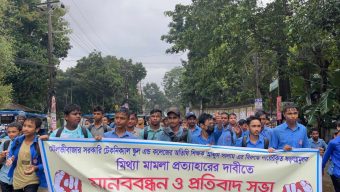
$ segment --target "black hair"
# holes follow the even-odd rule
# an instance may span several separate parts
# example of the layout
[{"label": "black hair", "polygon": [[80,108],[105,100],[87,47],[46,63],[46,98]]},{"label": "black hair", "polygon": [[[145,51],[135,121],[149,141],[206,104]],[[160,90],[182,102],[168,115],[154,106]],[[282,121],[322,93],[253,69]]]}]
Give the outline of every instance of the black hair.
[{"label": "black hair", "polygon": [[93,108],[93,112],[102,112],[100,113],[104,114],[104,108],[100,106],[97,106]]},{"label": "black hair", "polygon": [[298,111],[299,111],[298,107],[293,103],[288,103],[284,106],[283,111],[283,113],[286,113],[288,109],[290,109],[294,108]]},{"label": "black hair", "polygon": [[199,122],[198,120],[199,124],[204,124],[206,120],[214,118],[212,116],[212,115],[206,113],[202,113],[199,117]]},{"label": "black hair", "polygon": [[238,122],[239,125],[242,125],[247,124],[247,121],[244,119],[240,119]]},{"label": "black hair", "polygon": [[255,117],[259,118],[263,115],[265,115],[265,118],[268,119],[267,113],[263,110],[258,110],[257,112],[256,110]]},{"label": "black hair", "polygon": [[230,113],[229,118],[232,116],[233,116],[237,117],[238,116],[234,113]]},{"label": "black hair", "polygon": [[227,112],[223,112],[219,115],[223,115],[224,114],[228,116],[229,118],[229,114]]},{"label": "black hair", "polygon": [[258,117],[254,116],[251,116],[246,119],[248,120],[246,120],[248,125],[250,125],[251,121],[256,120],[260,121],[261,123],[261,121]]},{"label": "black hair", "polygon": [[40,118],[36,118],[35,117],[31,118],[27,118],[25,121],[25,122],[28,121],[34,122],[35,126],[36,129],[41,128],[42,122]]},{"label": "black hair", "polygon": [[150,115],[151,115],[155,113],[160,113],[162,117],[162,111],[159,109],[154,109],[150,111]]},{"label": "black hair", "polygon": [[129,116],[130,117],[131,116],[135,116],[136,119],[138,119],[137,113],[133,112],[131,112]]},{"label": "black hair", "polygon": [[18,129],[19,131],[19,133],[22,129],[22,124],[17,122],[12,122],[14,123],[10,123],[7,127],[7,128],[12,127],[14,127]]},{"label": "black hair", "polygon": [[336,123],[336,126],[339,127],[340,127],[340,121],[339,119]]},{"label": "black hair", "polygon": [[313,131],[315,131],[319,133],[319,130],[315,128],[314,128],[310,130],[311,135]]},{"label": "black hair", "polygon": [[64,115],[68,115],[73,111],[81,111],[81,109],[79,105],[75,104],[68,104],[70,105],[66,105],[64,109]]},{"label": "black hair", "polygon": [[124,113],[127,117],[128,119],[130,115],[129,109],[128,111],[128,108],[124,107],[121,107],[117,112],[116,110],[116,114],[119,113]]}]

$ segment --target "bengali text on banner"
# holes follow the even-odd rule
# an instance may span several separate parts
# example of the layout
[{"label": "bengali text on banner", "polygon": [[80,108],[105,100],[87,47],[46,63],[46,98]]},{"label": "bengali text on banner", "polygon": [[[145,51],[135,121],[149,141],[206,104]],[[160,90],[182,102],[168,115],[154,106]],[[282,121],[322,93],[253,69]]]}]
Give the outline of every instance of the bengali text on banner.
[{"label": "bengali text on banner", "polygon": [[98,191],[202,191],[283,192],[312,192],[321,191],[321,158],[317,150],[311,149],[296,149],[290,152],[279,151],[274,153],[269,153],[265,150],[261,149],[198,145],[191,144],[136,140],[112,139],[104,139],[99,142],[92,139],[67,140],[63,139],[51,139],[39,143],[50,192],[71,191],[83,192]]}]

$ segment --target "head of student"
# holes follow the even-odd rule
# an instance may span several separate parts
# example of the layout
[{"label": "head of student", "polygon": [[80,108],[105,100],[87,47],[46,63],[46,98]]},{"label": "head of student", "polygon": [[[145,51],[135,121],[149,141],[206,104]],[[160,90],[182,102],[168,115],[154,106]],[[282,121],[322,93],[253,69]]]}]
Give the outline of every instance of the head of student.
[{"label": "head of student", "polygon": [[319,133],[318,129],[315,129],[315,128],[311,130],[311,138],[316,141],[319,139]]},{"label": "head of student", "polygon": [[238,122],[239,126],[241,127],[243,131],[247,131],[248,129],[248,125],[246,120],[244,119],[240,119]]},{"label": "head of student", "polygon": [[299,113],[298,108],[295,104],[291,103],[287,103],[284,107],[283,112],[283,114],[286,120],[287,124],[295,124],[297,122]]},{"label": "head of student", "polygon": [[26,116],[25,112],[19,112],[19,113],[16,118],[16,121],[22,125],[23,125],[24,122],[26,118]]},{"label": "head of student", "polygon": [[127,108],[123,107],[121,107],[115,114],[115,121],[114,119],[115,123],[116,129],[122,128],[126,129],[127,127],[130,115],[129,110]]},{"label": "head of student", "polygon": [[187,122],[189,128],[194,128],[196,126],[197,122],[196,123],[197,119],[196,116],[194,112],[189,112],[186,114],[186,118]]},{"label": "head of student", "polygon": [[42,123],[41,119],[37,118],[27,118],[24,122],[22,130],[22,134],[26,136],[26,137],[28,136],[32,136],[38,133],[42,124]]},{"label": "head of student", "polygon": [[180,126],[180,112],[178,108],[176,107],[170,107],[168,112],[167,115],[168,119],[168,123],[169,127],[173,129],[174,128],[176,128]]},{"label": "head of student", "polygon": [[247,122],[249,129],[249,133],[254,136],[259,136],[260,133],[262,128],[261,121],[260,119],[255,116],[251,116],[247,118]]},{"label": "head of student", "polygon": [[129,115],[129,119],[127,127],[132,129],[136,127],[138,120],[137,114],[135,112],[131,112]]},{"label": "head of student", "polygon": [[10,124],[9,124],[6,129],[7,134],[10,139],[12,140],[19,135],[22,129],[22,124],[18,122],[14,122]]},{"label": "head of student", "polygon": [[262,127],[266,126],[267,122],[267,113],[265,111],[261,110],[257,111],[256,110],[255,117],[256,117],[261,120]]},{"label": "head of student", "polygon": [[222,111],[221,116],[222,125],[225,126],[227,125],[229,120],[229,116],[228,113],[224,112],[223,113]]},{"label": "head of student", "polygon": [[160,126],[160,124],[162,116],[162,111],[159,109],[153,109],[152,111],[151,109],[150,116],[150,125],[156,127]]},{"label": "head of student", "polygon": [[70,105],[66,105],[64,109],[64,116],[66,123],[67,121],[67,126],[70,128],[76,128],[78,125],[81,119],[81,109],[79,105],[73,104],[68,104]]},{"label": "head of student", "polygon": [[104,116],[104,111],[103,107],[99,106],[97,106],[93,108],[93,115],[94,121],[98,123],[102,122],[102,120]]},{"label": "head of student", "polygon": [[235,126],[237,122],[237,115],[235,113],[231,113],[229,116],[229,122],[231,126]]},{"label": "head of student", "polygon": [[206,131],[209,130],[213,129],[214,124],[213,120],[213,116],[209,114],[205,113],[202,113],[199,117],[198,122],[199,120],[199,124],[202,129]]}]

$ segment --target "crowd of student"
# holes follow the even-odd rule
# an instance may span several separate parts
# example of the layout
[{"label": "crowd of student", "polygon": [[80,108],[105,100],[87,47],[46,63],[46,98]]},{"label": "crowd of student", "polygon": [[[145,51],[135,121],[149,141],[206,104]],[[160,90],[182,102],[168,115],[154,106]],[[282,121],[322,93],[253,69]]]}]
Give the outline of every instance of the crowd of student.
[{"label": "crowd of student", "polygon": [[83,126],[80,125],[81,117],[81,110],[78,105],[72,104],[65,107],[64,112],[64,117],[66,124],[62,127],[53,131],[48,135],[37,136],[41,124],[41,120],[36,118],[28,118],[21,122],[14,122],[7,127],[8,141],[3,142],[0,148],[1,153],[0,156],[3,165],[0,171],[0,184],[3,192],[19,191],[34,192],[38,190],[38,187],[46,187],[46,180],[43,171],[43,167],[38,145],[38,139],[47,140],[54,137],[67,138],[94,138],[97,140],[104,138],[153,140],[173,142],[181,142],[208,145],[217,145],[256,148],[266,149],[270,152],[274,152],[281,149],[288,151],[297,148],[317,148],[323,156],[322,169],[324,169],[327,162],[331,157],[331,162],[328,172],[332,179],[336,192],[340,191],[340,122],[337,122],[337,131],[334,135],[334,139],[329,142],[328,146],[323,140],[319,138],[319,131],[313,129],[310,133],[311,138],[308,138],[306,127],[298,122],[298,108],[293,105],[287,105],[284,109],[283,114],[285,118],[285,122],[275,128],[267,127],[268,123],[268,119],[265,112],[259,111],[245,120],[237,121],[237,117],[235,113],[228,114],[224,112],[211,115],[203,112],[198,118],[192,111],[185,115],[185,123],[181,122],[181,114],[178,108],[172,107],[168,110],[166,119],[162,119],[162,111],[158,109],[151,110],[147,127],[140,126],[144,123],[139,121],[136,113],[130,113],[128,109],[122,108],[115,113],[114,128],[103,121],[104,115],[104,111],[102,107],[98,106],[93,109],[93,116],[94,122]]}]

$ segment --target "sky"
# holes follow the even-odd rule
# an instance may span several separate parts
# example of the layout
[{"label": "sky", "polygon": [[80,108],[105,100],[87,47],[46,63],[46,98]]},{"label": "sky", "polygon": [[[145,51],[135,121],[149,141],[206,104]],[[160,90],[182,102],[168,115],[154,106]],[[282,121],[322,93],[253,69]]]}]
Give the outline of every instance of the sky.
[{"label": "sky", "polygon": [[[61,61],[60,67],[63,71],[70,67],[74,67],[79,59],[87,55],[94,50],[102,52],[102,55],[110,55],[126,59],[131,59],[135,62],[142,62],[147,71],[147,76],[142,82],[143,86],[148,82],[155,82],[163,89],[162,80],[166,72],[177,66],[181,66],[181,60],[187,60],[186,53],[174,54],[166,54],[165,51],[172,45],[160,40],[161,36],[167,34],[169,30],[168,24],[171,22],[170,18],[164,15],[164,11],[174,10],[176,4],[182,4],[186,5],[191,3],[191,0],[61,0],[68,10],[65,19],[69,22],[69,26],[72,31],[70,38],[72,47],[69,51],[68,57]],[[265,4],[272,0],[261,0]]]},{"label": "sky", "polygon": [[192,0],[61,0],[68,10],[65,19],[69,22],[69,26],[72,31],[70,35],[71,43],[72,47],[69,51],[68,57],[61,61],[60,67],[63,71],[70,67],[74,67],[80,58],[88,55],[91,51],[96,50],[101,51],[103,55],[112,55],[120,58],[131,59],[135,62],[142,62],[147,71],[147,76],[142,82],[143,86],[148,82],[155,82],[162,88],[161,82],[166,72],[177,66],[181,66],[181,59],[186,60],[186,53],[176,54],[166,54],[165,52],[171,45],[161,40],[161,36],[165,34],[169,31],[168,25],[171,20],[163,14],[165,11],[174,10],[176,4],[189,4]]}]

